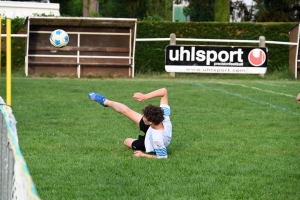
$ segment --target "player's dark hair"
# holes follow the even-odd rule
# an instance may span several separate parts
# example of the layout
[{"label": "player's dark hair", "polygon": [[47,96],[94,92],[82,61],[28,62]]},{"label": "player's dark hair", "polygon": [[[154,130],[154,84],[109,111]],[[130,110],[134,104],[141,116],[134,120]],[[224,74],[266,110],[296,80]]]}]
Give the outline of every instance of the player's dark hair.
[{"label": "player's dark hair", "polygon": [[153,104],[151,104],[147,106],[142,110],[143,114],[147,120],[151,122],[155,125],[157,125],[163,121],[164,119],[163,113],[164,115],[164,113],[161,107],[152,105]]}]

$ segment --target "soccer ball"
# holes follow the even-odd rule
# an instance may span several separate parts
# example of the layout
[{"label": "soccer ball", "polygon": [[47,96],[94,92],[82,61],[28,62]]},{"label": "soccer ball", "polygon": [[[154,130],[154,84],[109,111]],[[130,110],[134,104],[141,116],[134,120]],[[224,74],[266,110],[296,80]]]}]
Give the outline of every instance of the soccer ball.
[{"label": "soccer ball", "polygon": [[63,30],[59,29],[55,30],[50,34],[50,42],[54,47],[61,48],[65,47],[68,43],[69,41],[69,37],[67,33]]}]

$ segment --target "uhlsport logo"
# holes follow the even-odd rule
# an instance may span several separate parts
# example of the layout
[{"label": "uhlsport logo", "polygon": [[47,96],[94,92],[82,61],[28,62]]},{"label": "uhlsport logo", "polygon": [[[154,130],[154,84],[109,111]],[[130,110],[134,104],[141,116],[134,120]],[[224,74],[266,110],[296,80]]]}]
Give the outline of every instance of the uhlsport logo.
[{"label": "uhlsport logo", "polygon": [[259,47],[246,47],[224,46],[208,46],[176,45],[169,45],[166,47],[165,64],[165,68],[167,72],[200,73],[219,73],[242,74],[265,74],[267,70],[268,58],[268,52],[267,48]]},{"label": "uhlsport logo", "polygon": [[256,66],[260,66],[264,64],[266,60],[266,55],[264,51],[260,49],[256,48],[258,49],[253,49],[248,55],[248,59],[251,65]]}]

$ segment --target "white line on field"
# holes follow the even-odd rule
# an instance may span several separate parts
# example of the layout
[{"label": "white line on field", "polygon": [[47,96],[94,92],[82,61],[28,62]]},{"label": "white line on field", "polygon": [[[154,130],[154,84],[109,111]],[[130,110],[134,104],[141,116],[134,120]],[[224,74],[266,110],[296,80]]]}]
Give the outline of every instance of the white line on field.
[{"label": "white line on field", "polygon": [[300,88],[292,86],[290,86],[279,84],[270,83],[264,82],[257,82],[257,83],[271,86],[281,87],[295,90],[300,91]]},{"label": "white line on field", "polygon": [[197,86],[208,89],[222,92],[223,93],[228,94],[241,98],[249,100],[249,101],[257,103],[262,105],[266,105],[272,108],[295,115],[300,116],[300,113],[293,112],[293,111],[287,108],[278,106],[270,103],[254,99],[237,93],[230,92],[226,90],[212,87],[206,86],[202,84],[190,82],[184,82],[182,83],[189,84]]},{"label": "white line on field", "polygon": [[242,84],[237,84],[225,82],[216,82],[222,84],[234,85],[243,87],[257,90],[270,93],[274,94],[281,95],[289,97],[296,98],[296,96],[288,94],[276,92],[269,90],[267,90],[251,86],[249,86]]}]

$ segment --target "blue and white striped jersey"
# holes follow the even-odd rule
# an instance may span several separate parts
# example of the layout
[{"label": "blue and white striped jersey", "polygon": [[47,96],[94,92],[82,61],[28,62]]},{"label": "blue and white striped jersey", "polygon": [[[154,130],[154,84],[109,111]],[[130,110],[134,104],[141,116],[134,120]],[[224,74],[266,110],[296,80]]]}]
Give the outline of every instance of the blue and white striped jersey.
[{"label": "blue and white striped jersey", "polygon": [[157,156],[157,158],[168,158],[167,147],[170,143],[172,136],[172,125],[170,119],[170,115],[171,111],[170,110],[170,106],[166,105],[160,105],[164,112],[164,121],[163,119],[164,130],[156,130],[151,127],[147,130],[145,141],[146,152],[155,152]]}]

